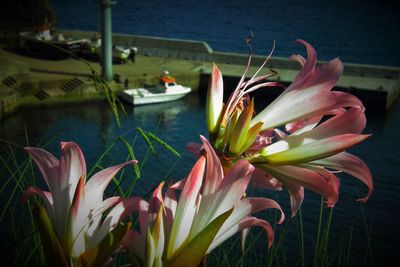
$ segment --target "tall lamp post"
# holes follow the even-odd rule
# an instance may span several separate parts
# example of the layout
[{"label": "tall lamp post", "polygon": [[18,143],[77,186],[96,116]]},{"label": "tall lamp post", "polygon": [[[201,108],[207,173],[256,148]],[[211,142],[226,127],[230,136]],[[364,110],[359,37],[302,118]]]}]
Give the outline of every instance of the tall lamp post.
[{"label": "tall lamp post", "polygon": [[110,0],[99,0],[101,9],[101,45],[101,56],[102,72],[102,76],[105,81],[111,81],[112,77],[112,25],[111,6],[116,3],[116,1]]}]

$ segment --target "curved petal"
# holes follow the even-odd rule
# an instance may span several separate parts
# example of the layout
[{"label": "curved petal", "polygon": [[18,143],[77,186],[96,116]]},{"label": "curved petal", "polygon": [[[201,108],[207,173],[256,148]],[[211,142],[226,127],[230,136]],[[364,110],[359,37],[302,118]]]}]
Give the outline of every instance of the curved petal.
[{"label": "curved petal", "polygon": [[294,55],[289,56],[289,60],[290,59],[294,61],[297,61],[303,68],[304,64],[305,66],[306,60],[302,55],[296,54],[298,55],[292,54]]},{"label": "curved petal", "polygon": [[356,97],[347,93],[336,91],[332,92],[323,90],[323,84],[319,87],[306,90],[292,91],[288,93],[284,93],[260,113],[252,119],[252,125],[253,125],[260,121],[264,123],[262,129],[266,129],[280,126],[292,122],[304,119],[304,118],[323,115],[332,110],[343,107],[363,107],[362,102]]},{"label": "curved petal", "polygon": [[24,192],[20,200],[24,203],[31,197],[36,194],[40,196],[43,200],[45,204],[47,212],[49,213],[53,226],[55,223],[55,218],[53,198],[51,193],[47,191],[43,191],[40,189],[36,187],[28,187]]},{"label": "curved petal", "polygon": [[[363,141],[371,135],[347,134],[339,135],[308,143],[301,140],[289,139],[288,137],[289,144],[284,140],[278,142],[268,147],[267,147],[264,160],[271,165],[280,165],[299,164],[331,156],[340,152],[358,143]],[[296,142],[303,142],[304,144],[297,146]],[[273,150],[277,149],[277,148],[281,150],[278,152]]]},{"label": "curved petal", "polygon": [[283,182],[285,187],[289,192],[290,196],[291,215],[292,219],[296,214],[297,212],[300,208],[304,199],[304,187],[296,183],[291,183]]},{"label": "curved petal", "polygon": [[94,235],[93,240],[93,244],[97,244],[110,232],[117,226],[118,222],[124,219],[128,215],[136,211],[147,211],[148,207],[148,203],[139,197],[131,197],[126,199],[119,203],[115,206],[113,208],[106,217],[103,222],[99,230]]},{"label": "curved petal", "polygon": [[101,202],[101,204],[96,207],[96,208],[92,210],[91,208],[89,211],[89,220],[88,227],[86,232],[87,242],[86,244],[88,249],[94,248],[93,247],[97,244],[92,244],[91,242],[91,238],[93,237],[95,232],[99,229],[102,216],[105,211],[119,203],[123,200],[121,197],[117,196],[113,197],[108,198]]},{"label": "curved petal", "polygon": [[177,199],[175,191],[175,189],[168,187],[167,191],[166,191],[164,200],[165,214],[165,243],[168,244],[169,240],[169,236],[172,228],[173,220],[174,220],[177,206]]},{"label": "curved petal", "polygon": [[257,152],[268,145],[271,144],[272,140],[272,136],[274,132],[274,130],[272,129],[268,129],[258,133],[256,139],[252,145],[246,152],[252,153]]},{"label": "curved petal", "polygon": [[46,151],[40,148],[32,147],[26,147],[25,149],[34,160],[42,175],[45,181],[49,188],[50,192],[55,193],[58,188],[58,171],[59,161],[53,155]]},{"label": "curved petal", "polygon": [[67,205],[65,206],[69,207],[75,193],[76,187],[79,181],[80,177],[86,177],[86,165],[85,160],[83,154],[81,150],[77,144],[73,142],[61,142],[61,154],[59,174],[60,176],[60,189],[62,193],[63,191],[63,196],[59,197],[64,197]]},{"label": "curved petal", "polygon": [[164,250],[165,244],[165,232],[163,214],[163,206],[160,206],[154,222],[153,227],[152,225],[151,235],[154,240],[155,254],[155,260],[159,263],[161,264],[157,265],[158,266],[162,266],[161,262]]},{"label": "curved petal", "polygon": [[170,188],[174,189],[175,190],[181,190],[183,189],[187,179],[183,179],[171,185]]},{"label": "curved petal", "polygon": [[281,216],[278,223],[282,223],[285,217],[284,213],[278,203],[271,199],[263,198],[244,198],[235,205],[232,213],[221,227],[212,243],[209,248],[208,252],[212,251],[215,248],[239,231],[247,227],[242,226],[242,221],[248,216],[253,213],[264,210],[269,208],[273,208],[277,209],[281,212]]},{"label": "curved petal", "polygon": [[218,123],[221,113],[223,106],[223,82],[222,75],[216,64],[214,62],[209,85],[207,93],[206,106],[206,120],[209,133],[214,133],[217,131],[219,123]]},{"label": "curved petal", "polygon": [[220,215],[214,220],[207,225],[205,229],[204,229],[197,235],[193,239],[189,240],[186,246],[182,247],[182,249],[178,251],[174,251],[174,253],[167,257],[167,261],[166,266],[198,266],[206,253],[210,245],[221,226],[229,216],[233,210],[231,209]]},{"label": "curved petal", "polygon": [[302,120],[297,121],[289,123],[285,125],[285,130],[293,134],[297,134],[295,135],[301,134],[301,133],[310,131],[315,128],[315,126],[319,123],[323,116],[322,115],[318,115],[318,116],[309,117]]},{"label": "curved petal", "polygon": [[[162,189],[164,185],[164,182],[161,182],[153,192],[152,196],[149,202],[149,205],[147,215],[147,221],[145,227],[146,228],[152,229],[154,223],[155,223],[158,212],[159,214],[160,207],[164,207],[162,193]],[[154,236],[152,232],[153,238]]]},{"label": "curved petal", "polygon": [[302,186],[315,192],[321,195],[325,198],[328,207],[333,207],[336,202],[338,198],[340,182],[338,178],[327,170],[321,169],[317,171],[304,168],[297,166],[283,165],[285,166],[272,166],[265,164],[256,165],[269,173],[282,182],[284,186]]},{"label": "curved petal", "polygon": [[307,137],[313,139],[320,139],[336,135],[344,134],[349,133],[360,134],[364,130],[366,123],[366,119],[363,108],[350,108],[350,109],[342,113],[331,118],[317,126],[313,131],[306,133]]},{"label": "curved petal", "polygon": [[209,195],[203,195],[199,209],[193,221],[193,225],[190,233],[190,237],[194,237],[200,232],[214,219],[221,214],[232,208],[242,197],[253,174],[254,168],[245,160],[239,160],[229,171],[229,172],[224,178],[219,186],[218,190],[214,193]]},{"label": "curved petal", "polygon": [[264,188],[276,191],[281,191],[283,188],[282,184],[275,178],[270,175],[263,170],[259,168],[256,168],[253,175],[252,179],[252,183],[253,183],[255,187]]},{"label": "curved petal", "polygon": [[309,44],[303,40],[297,38],[296,42],[302,44],[306,47],[307,51],[307,60],[306,60],[300,55],[292,55],[291,58],[296,61],[300,63],[302,67],[298,74],[297,75],[293,83],[294,87],[300,85],[309,79],[310,75],[312,75],[315,69],[315,67],[317,59],[317,54],[314,48]]},{"label": "curved petal", "polygon": [[263,129],[273,128],[288,123],[300,120],[304,118],[322,115],[333,109],[340,107],[349,107],[356,106],[363,107],[362,103],[355,97],[349,94],[340,92],[329,92],[341,76],[343,69],[343,63],[338,59],[332,60],[314,69],[315,63],[315,50],[305,42],[303,42],[307,47],[309,53],[309,57],[307,61],[292,84],[276,99],[252,120],[252,125],[260,121],[264,122]]},{"label": "curved petal", "polygon": [[203,146],[204,145],[193,142],[188,142],[186,145],[186,151],[187,151],[195,156],[200,157],[202,154]]},{"label": "curved petal", "polygon": [[245,240],[246,240],[249,228],[255,226],[259,226],[263,228],[267,235],[268,241],[268,247],[270,248],[272,245],[274,238],[274,232],[271,226],[267,221],[253,217],[248,217],[241,222],[240,225],[239,229],[242,229],[241,242],[242,249],[244,249],[245,244]]},{"label": "curved petal", "polygon": [[219,159],[211,145],[208,141],[204,136],[200,136],[201,139],[203,143],[203,146],[206,152],[206,178],[204,182],[204,186],[202,191],[203,195],[207,195],[212,193],[216,191],[223,178],[223,170]]},{"label": "curved petal", "polygon": [[104,191],[114,176],[118,173],[120,169],[130,164],[136,164],[137,162],[136,160],[132,160],[127,162],[104,169],[98,172],[94,175],[87,181],[85,189],[86,189],[86,194],[89,203],[98,203],[102,200]]},{"label": "curved petal", "polygon": [[310,162],[310,164],[327,167],[332,169],[337,170],[343,171],[355,177],[368,186],[368,191],[367,195],[363,198],[358,199],[358,201],[365,202],[368,200],[371,195],[373,190],[373,186],[372,175],[369,169],[363,160],[351,154],[344,152],[341,153],[337,154],[330,157],[321,159],[316,161]]},{"label": "curved petal", "polygon": [[87,207],[85,204],[85,192],[84,188],[85,180],[83,175],[79,180],[69,212],[67,222],[67,237],[68,245],[71,251],[72,257],[77,257],[85,252],[85,237],[86,229],[88,225],[88,212]]},{"label": "curved petal", "polygon": [[205,171],[206,161],[204,156],[201,156],[192,169],[186,181],[181,193],[177,208],[169,239],[167,257],[170,258],[173,254],[183,243],[187,239],[193,220],[198,205],[197,201],[201,185],[202,185],[204,173]]},{"label": "curved petal", "polygon": [[[243,153],[242,149],[246,143],[250,126],[250,122],[253,114],[254,112],[254,98],[244,109],[240,114],[239,118],[235,126],[235,131],[234,129],[233,134],[230,141],[229,151],[234,154],[241,155],[239,154]],[[255,134],[254,137],[251,143],[253,142],[256,136]]]}]

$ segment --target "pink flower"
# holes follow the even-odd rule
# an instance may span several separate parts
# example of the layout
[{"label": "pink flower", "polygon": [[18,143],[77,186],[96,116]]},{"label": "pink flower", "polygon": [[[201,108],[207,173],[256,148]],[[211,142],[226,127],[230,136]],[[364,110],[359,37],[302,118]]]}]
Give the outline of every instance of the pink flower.
[{"label": "pink flower", "polygon": [[[247,229],[252,226],[260,226],[267,232],[269,246],[273,240],[273,230],[267,221],[248,216],[252,213],[269,208],[277,208],[281,213],[280,224],[285,218],[279,205],[272,199],[243,197],[254,169],[246,160],[240,160],[232,166],[228,173],[224,175],[221,163],[208,141],[202,137],[205,152],[205,156],[201,156],[194,166],[186,179],[168,187],[164,197],[162,195],[162,188],[165,183],[160,184],[154,192],[147,209],[139,210],[140,232],[129,232],[123,242],[127,248],[134,263],[147,266],[197,266],[205,255],[237,232]],[[176,197],[176,189],[181,189],[180,198]],[[243,246],[246,235],[243,234]]]},{"label": "pink flower", "polygon": [[[107,168],[97,173],[86,181],[86,166],[84,157],[78,145],[72,142],[61,142],[61,157],[59,161],[52,154],[40,148],[30,147],[25,148],[37,165],[50,191],[43,191],[36,187],[29,187],[24,193],[22,198],[24,202],[33,195],[38,194],[42,199],[45,206],[37,205],[37,219],[46,256],[48,256],[49,263],[69,266],[83,260],[87,263],[102,263],[109,258],[111,251],[98,253],[99,245],[103,242],[101,248],[106,250],[116,246],[126,230],[127,226],[118,226],[118,222],[131,212],[143,204],[141,199],[136,197],[124,200],[117,196],[103,199],[103,193],[109,183],[119,170],[126,165],[136,163],[135,161],[130,161]],[[110,242],[108,235],[111,231],[115,234],[114,240]],[[104,219],[101,217],[109,210]]]},{"label": "pink flower", "polygon": [[[320,194],[325,198],[328,206],[332,207],[338,199],[340,181],[335,175],[336,171],[343,171],[353,175],[368,186],[368,195],[359,201],[367,201],[373,190],[372,176],[364,161],[344,151],[371,136],[362,134],[366,122],[363,105],[359,99],[350,94],[331,90],[342,75],[343,65],[339,59],[335,59],[316,67],[316,52],[313,47],[303,40],[296,40],[307,48],[307,60],[298,54],[291,57],[303,66],[295,79],[280,96],[255,116],[253,100],[249,100],[249,93],[259,89],[274,86],[282,86],[277,83],[264,81],[275,73],[256,77],[271,55],[269,55],[264,63],[252,78],[246,81],[245,77],[251,63],[251,54],[242,78],[224,106],[221,97],[216,98],[217,107],[222,106],[218,119],[216,129],[210,133],[210,141],[228,168],[232,162],[245,159],[258,169],[254,183],[270,188],[274,185],[278,190],[285,186],[291,195],[292,215],[294,215],[301,204],[304,196],[304,187]],[[220,95],[223,90],[222,83],[211,83],[210,91],[218,91]],[[211,75],[211,80],[222,80],[222,75],[215,67]]]}]

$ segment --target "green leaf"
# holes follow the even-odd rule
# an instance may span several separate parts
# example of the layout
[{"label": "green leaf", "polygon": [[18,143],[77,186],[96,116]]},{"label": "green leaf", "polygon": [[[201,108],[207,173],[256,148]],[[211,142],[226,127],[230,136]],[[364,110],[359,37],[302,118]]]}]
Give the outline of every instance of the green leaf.
[{"label": "green leaf", "polygon": [[168,260],[166,266],[177,267],[183,267],[198,266],[205,255],[210,245],[223,224],[233,211],[233,208],[222,214],[215,219],[205,228],[197,235],[187,244],[182,247]]},{"label": "green leaf", "polygon": [[34,212],[37,225],[39,231],[45,257],[49,266],[69,266],[68,257],[65,252],[60,242],[54,229],[46,209],[39,204],[36,204],[35,207]]},{"label": "green leaf", "polygon": [[140,127],[137,127],[136,129],[137,131],[142,137],[145,141],[153,155],[157,156],[157,155],[153,146],[152,145],[152,144],[147,135]]},{"label": "green leaf", "polygon": [[172,153],[179,157],[181,156],[178,152],[169,145],[164,141],[162,140],[158,137],[152,133],[148,132],[148,136],[152,139],[158,143],[163,146]]},{"label": "green leaf", "polygon": [[[133,151],[133,147],[130,145],[128,141],[121,136],[118,139],[123,142],[126,146],[128,150],[130,156],[132,160],[136,160],[136,158]],[[133,164],[134,169],[136,177],[139,178],[140,178],[140,170],[137,164]]]}]

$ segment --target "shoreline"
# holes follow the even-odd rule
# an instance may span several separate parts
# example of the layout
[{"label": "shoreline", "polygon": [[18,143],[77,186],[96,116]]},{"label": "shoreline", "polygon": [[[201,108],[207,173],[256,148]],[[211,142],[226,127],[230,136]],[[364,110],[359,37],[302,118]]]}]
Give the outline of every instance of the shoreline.
[{"label": "shoreline", "polygon": [[[204,90],[207,86],[213,62],[217,63],[228,85],[233,84],[242,76],[247,59],[247,54],[216,52],[205,42],[123,34],[113,34],[113,41],[118,45],[138,47],[135,63],[130,62],[123,64],[113,64],[113,73],[120,75],[122,83],[112,81],[107,84],[116,95],[124,89],[123,80],[128,79],[130,88],[155,83],[156,76],[166,69],[177,79],[178,83],[191,87],[193,91],[205,94]],[[52,106],[60,104],[83,103],[90,101],[99,101],[106,98],[102,93],[96,90],[91,75],[91,70],[87,64],[99,74],[101,70],[99,62],[86,61],[87,63],[72,58],[53,60],[30,57],[0,48],[0,77],[2,81],[0,85],[0,119],[11,114],[21,108],[40,106]],[[396,101],[400,93],[400,68],[392,67],[344,63],[344,72],[335,89],[350,92],[361,99],[369,112],[378,113],[386,112]],[[291,83],[300,68],[298,64],[288,59],[273,56],[268,62],[265,69],[272,68],[279,73],[272,80],[287,83]],[[251,74],[255,72],[264,60],[266,56],[254,55],[249,72]],[[80,38],[88,38],[95,32],[71,31],[63,30],[63,34]]]}]

